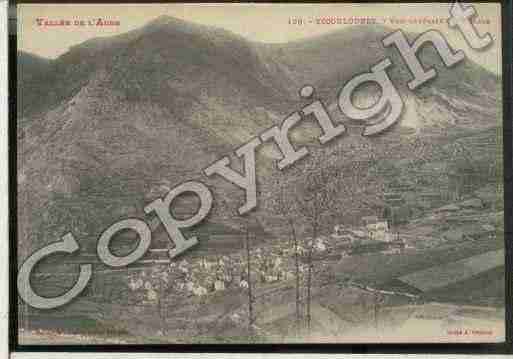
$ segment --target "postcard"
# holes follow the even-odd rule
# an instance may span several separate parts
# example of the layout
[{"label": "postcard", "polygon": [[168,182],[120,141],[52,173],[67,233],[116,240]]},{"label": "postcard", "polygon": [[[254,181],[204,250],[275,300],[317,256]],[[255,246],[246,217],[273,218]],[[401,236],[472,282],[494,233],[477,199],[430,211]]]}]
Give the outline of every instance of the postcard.
[{"label": "postcard", "polygon": [[501,11],[500,3],[454,4],[413,3],[383,4],[358,3],[302,4],[20,4],[17,9],[17,274],[17,338],[20,345],[334,343],[496,343],[505,341],[504,193],[502,153],[503,121]]}]

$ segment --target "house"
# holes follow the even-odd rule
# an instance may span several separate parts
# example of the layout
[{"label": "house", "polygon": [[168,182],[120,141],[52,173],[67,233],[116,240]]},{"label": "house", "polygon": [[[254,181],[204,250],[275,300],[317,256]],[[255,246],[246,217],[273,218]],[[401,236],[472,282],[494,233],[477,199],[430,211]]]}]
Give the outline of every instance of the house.
[{"label": "house", "polygon": [[218,280],[216,280],[214,284],[215,291],[220,291],[225,290],[225,285],[224,281]]},{"label": "house", "polygon": [[340,234],[333,233],[331,236],[332,239],[339,243],[349,243],[355,240],[356,238],[348,231]]},{"label": "house", "polygon": [[377,231],[381,231],[385,232],[389,230],[388,222],[386,221],[382,221],[378,222],[367,225],[367,230]]},{"label": "house", "polygon": [[317,238],[313,245],[314,250],[320,252],[326,251],[326,246],[321,238]]},{"label": "house", "polygon": [[336,225],[334,226],[334,230],[333,234],[337,235],[341,235],[345,230],[344,226],[342,225]]},{"label": "house", "polygon": [[[342,225],[337,225],[335,226],[334,227],[334,231],[331,235],[330,237],[338,243],[349,243],[354,240],[358,238],[360,236],[355,235],[354,231]],[[362,232],[360,237],[365,239],[365,233]]]},{"label": "house", "polygon": [[378,222],[367,225],[367,230],[369,239],[374,240],[382,241],[386,241],[387,242],[392,240],[393,236],[389,233],[389,229],[388,222],[386,221],[380,221],[382,222]]}]

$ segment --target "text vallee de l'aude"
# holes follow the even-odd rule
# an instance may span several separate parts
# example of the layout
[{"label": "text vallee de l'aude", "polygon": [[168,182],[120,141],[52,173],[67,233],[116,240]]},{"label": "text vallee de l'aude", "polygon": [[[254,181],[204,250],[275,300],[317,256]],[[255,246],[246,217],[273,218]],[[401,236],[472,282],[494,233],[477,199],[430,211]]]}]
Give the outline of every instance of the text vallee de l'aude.
[{"label": "text vallee de l'aude", "polygon": [[[230,168],[230,159],[227,155],[204,169],[203,173],[208,177],[218,175],[245,191],[245,203],[238,210],[240,215],[246,214],[257,206],[257,193],[255,159],[256,150],[264,142],[273,141],[281,153],[281,158],[277,163],[278,170],[283,170],[309,154],[307,147],[296,148],[290,141],[288,134],[291,129],[306,118],[313,118],[321,129],[321,135],[318,139],[321,144],[325,144],[336,139],[347,130],[342,123],[334,123],[325,106],[320,100],[313,100],[314,87],[305,85],[299,92],[301,99],[312,99],[312,102],[285,118],[280,126],[276,125],[264,131],[234,151],[244,164],[244,172],[240,173]],[[369,72],[357,75],[345,84],[338,96],[338,106],[341,112],[351,119],[364,121],[380,115],[383,119],[365,127],[362,136],[369,136],[381,133],[397,122],[402,112],[404,104],[394,84],[385,71],[392,66],[392,61],[387,57],[370,68]],[[175,247],[169,251],[171,259],[199,243],[196,237],[185,238],[181,230],[198,224],[209,214],[213,203],[213,195],[206,185],[197,181],[187,181],[170,190],[164,197],[157,199],[145,206],[144,211],[148,214],[155,214],[163,225]],[[128,218],[114,223],[101,234],[97,244],[97,253],[100,260],[110,267],[121,267],[126,266],[140,259],[150,247],[152,233],[149,226],[145,221],[135,218]],[[30,286],[30,276],[33,268],[41,259],[58,252],[72,254],[81,249],[72,233],[67,233],[57,242],[52,243],[38,250],[25,260],[18,273],[17,284],[20,297],[30,306],[41,309],[57,308],[69,302],[84,290],[92,276],[92,264],[81,264],[78,278],[74,286],[62,295],[50,298],[39,296]],[[416,55],[424,45],[431,44],[447,68],[464,61],[465,55],[462,50],[454,51],[441,33],[435,30],[431,30],[421,33],[411,44],[400,29],[389,34],[382,39],[382,44],[386,47],[394,45],[411,73],[412,80],[408,82],[408,88],[412,91],[438,75],[434,68],[425,69]],[[448,26],[457,30],[473,50],[484,50],[494,42],[488,32],[481,37],[470,20],[477,15],[473,6],[464,7],[456,1],[451,7]],[[121,230],[131,230],[137,232],[139,239],[137,248],[129,254],[121,257],[113,255],[109,248],[110,239]],[[171,202],[183,193],[194,193],[199,199],[200,205],[196,213],[187,219],[175,219],[170,212]],[[352,93],[364,83],[375,83],[381,88],[381,98],[371,106],[366,108],[356,107],[352,102]]]}]

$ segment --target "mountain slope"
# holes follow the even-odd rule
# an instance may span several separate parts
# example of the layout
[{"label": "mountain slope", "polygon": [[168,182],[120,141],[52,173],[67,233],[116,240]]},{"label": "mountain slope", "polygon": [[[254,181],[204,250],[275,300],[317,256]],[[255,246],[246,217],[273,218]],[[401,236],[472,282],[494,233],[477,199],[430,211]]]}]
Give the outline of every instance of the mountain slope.
[{"label": "mountain slope", "polygon": [[[412,79],[408,69],[394,46],[385,48],[381,42],[385,35],[391,33],[393,29],[381,26],[360,26],[352,27],[311,38],[284,44],[261,45],[261,49],[270,62],[281,68],[282,72],[287,73],[292,85],[296,90],[306,83],[316,86],[318,96],[324,99],[332,107],[336,103],[338,94],[346,82],[358,74],[370,71],[370,67],[389,56],[393,64],[387,71],[391,79],[405,101],[410,117],[422,117],[414,122],[411,118],[403,118],[404,125],[417,128],[438,126],[449,127],[463,121],[462,126],[473,126],[479,128],[484,128],[497,125],[496,119],[500,112],[501,87],[498,77],[468,59],[452,68],[446,68],[434,48],[428,44],[416,55],[426,68],[434,66],[439,74],[436,78],[412,92],[406,87],[406,83]],[[369,107],[380,93],[364,85],[362,90],[356,92],[356,102]],[[464,122],[468,112],[477,111],[485,113],[485,118],[473,118],[474,124]],[[411,43],[418,34],[406,33],[408,39]],[[436,113],[437,120],[428,119]]]},{"label": "mountain slope", "polygon": [[[29,82],[20,82],[19,109],[19,211],[20,241],[40,247],[40,242],[53,241],[64,232],[71,231],[85,243],[94,243],[99,230],[125,216],[142,215],[142,206],[186,179],[201,179],[200,170],[222,156],[228,153],[301,106],[296,90],[304,83],[314,84],[320,97],[325,98],[336,122],[342,117],[334,103],[339,90],[349,78],[371,66],[386,55],[391,56],[395,64],[392,76],[407,104],[404,118],[390,133],[374,138],[363,138],[359,127],[349,123],[349,133],[328,147],[312,148],[312,155],[297,165],[298,171],[279,175],[265,152],[258,160],[259,182],[263,196],[255,215],[265,220],[277,214],[266,199],[277,195],[275,181],[278,177],[296,187],[309,174],[331,166],[342,177],[353,195],[349,203],[363,213],[381,207],[386,177],[372,176],[375,165],[386,159],[412,159],[416,154],[410,150],[418,137],[427,143],[446,143],[450,134],[496,127],[499,121],[499,82],[495,77],[469,62],[453,70],[440,70],[439,78],[417,92],[406,91],[407,71],[393,50],[383,48],[379,42],[387,28],[353,28],[315,38],[283,45],[254,44],[224,30],[189,23],[169,17],[161,17],[141,28],[116,37],[92,39],[74,47],[57,59],[41,66],[21,65],[20,73],[28,75]],[[207,180],[214,190],[217,202],[211,217],[234,227],[242,223],[234,214],[243,197],[243,192],[221,179]],[[298,143],[313,143],[319,132],[316,125],[301,124],[296,132]],[[342,213],[333,211],[326,224],[336,220]],[[428,50],[428,63],[436,60]],[[362,97],[373,97],[365,88]],[[415,132],[406,131],[404,126],[415,128]]]}]

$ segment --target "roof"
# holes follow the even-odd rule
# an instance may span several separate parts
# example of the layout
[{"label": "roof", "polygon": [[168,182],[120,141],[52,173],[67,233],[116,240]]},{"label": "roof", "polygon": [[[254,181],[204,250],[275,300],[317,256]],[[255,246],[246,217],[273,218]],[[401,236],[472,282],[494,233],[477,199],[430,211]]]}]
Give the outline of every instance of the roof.
[{"label": "roof", "polygon": [[362,221],[365,222],[377,222],[378,220],[377,216],[364,216],[363,218],[362,216]]}]

